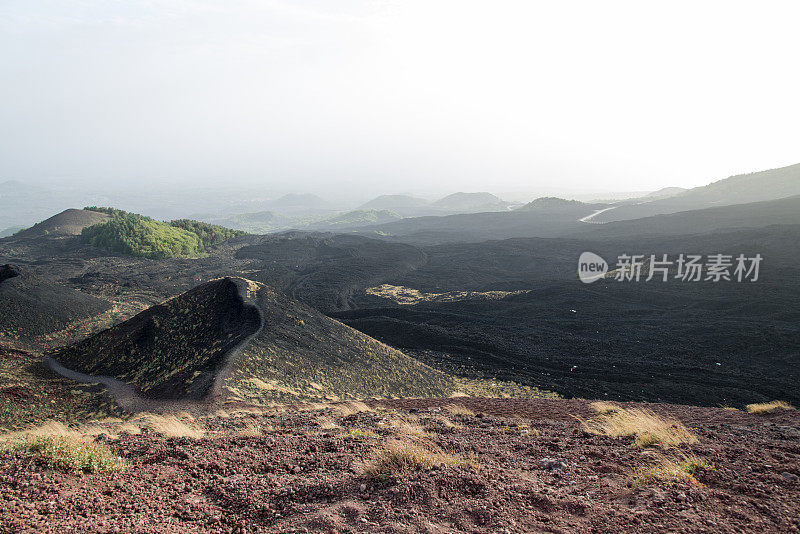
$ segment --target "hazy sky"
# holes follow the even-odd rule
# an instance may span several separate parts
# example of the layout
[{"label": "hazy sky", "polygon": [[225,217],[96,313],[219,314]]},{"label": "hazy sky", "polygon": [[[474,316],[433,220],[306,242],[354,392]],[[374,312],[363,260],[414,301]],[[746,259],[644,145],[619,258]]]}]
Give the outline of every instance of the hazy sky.
[{"label": "hazy sky", "polygon": [[92,180],[130,184],[150,182],[254,183],[300,191],[329,188],[375,192],[473,190],[509,191],[566,190],[646,190],[668,185],[694,186],[735,174],[800,162],[800,72],[798,68],[797,1],[621,1],[253,0],[1,0],[0,5],[0,180]]}]

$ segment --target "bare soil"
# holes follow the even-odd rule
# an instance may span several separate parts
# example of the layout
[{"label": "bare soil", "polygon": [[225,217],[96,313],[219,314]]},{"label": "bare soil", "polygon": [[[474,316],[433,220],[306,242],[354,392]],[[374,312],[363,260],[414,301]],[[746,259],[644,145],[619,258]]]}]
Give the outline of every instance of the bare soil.
[{"label": "bare soil", "polygon": [[[348,405],[331,405],[313,410],[278,408],[262,413],[221,413],[198,421],[211,431],[205,439],[174,438],[166,440],[148,432],[106,440],[111,450],[128,460],[129,467],[120,473],[76,477],[47,469],[35,458],[6,454],[0,457],[0,532],[463,532],[797,532],[800,526],[800,413],[790,410],[760,417],[733,410],[654,404],[643,406],[681,420],[700,438],[698,443],[676,451],[635,448],[630,438],[610,438],[586,433],[574,416],[590,417],[593,413],[586,400],[424,399],[369,402],[373,410],[347,414]],[[432,444],[471,461],[468,465],[438,467],[398,478],[374,479],[359,474],[358,464],[391,437]],[[688,480],[637,483],[634,470],[678,453],[695,455],[709,465]],[[391,424],[400,418],[424,428],[424,436],[405,435]],[[468,409],[455,416],[447,411],[451,403]]]}]

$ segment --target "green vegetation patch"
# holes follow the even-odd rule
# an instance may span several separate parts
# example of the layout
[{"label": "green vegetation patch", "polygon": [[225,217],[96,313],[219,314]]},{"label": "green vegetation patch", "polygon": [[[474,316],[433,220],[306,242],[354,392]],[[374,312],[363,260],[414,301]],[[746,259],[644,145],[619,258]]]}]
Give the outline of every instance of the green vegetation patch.
[{"label": "green vegetation patch", "polygon": [[87,443],[70,436],[46,436],[29,437],[25,442],[14,447],[12,451],[18,454],[31,455],[47,464],[51,468],[78,475],[118,471],[124,467],[124,462],[113,454],[109,449],[101,445],[93,443]]},{"label": "green vegetation patch", "polygon": [[192,256],[202,254],[211,246],[244,233],[219,226],[186,219],[173,221],[169,223],[155,220],[145,216],[111,208],[87,207],[86,210],[107,213],[113,217],[110,221],[83,228],[81,235],[84,242],[113,252],[156,259],[168,258],[178,256]]},{"label": "green vegetation patch", "polygon": [[210,224],[188,219],[172,220],[169,224],[174,227],[183,229],[196,235],[200,238],[203,247],[207,248],[237,236],[244,235],[245,231],[233,230],[222,226]]}]

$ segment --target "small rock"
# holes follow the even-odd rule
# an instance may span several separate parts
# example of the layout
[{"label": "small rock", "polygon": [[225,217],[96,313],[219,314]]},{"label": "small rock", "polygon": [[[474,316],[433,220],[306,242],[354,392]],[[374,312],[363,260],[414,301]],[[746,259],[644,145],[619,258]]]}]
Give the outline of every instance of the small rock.
[{"label": "small rock", "polygon": [[782,478],[790,482],[797,482],[800,478],[799,476],[789,472],[784,472],[780,474]]},{"label": "small rock", "polygon": [[564,462],[556,458],[544,457],[546,458],[541,459],[540,462],[541,467],[546,470],[551,472],[556,471],[560,471],[564,470],[568,465]]}]

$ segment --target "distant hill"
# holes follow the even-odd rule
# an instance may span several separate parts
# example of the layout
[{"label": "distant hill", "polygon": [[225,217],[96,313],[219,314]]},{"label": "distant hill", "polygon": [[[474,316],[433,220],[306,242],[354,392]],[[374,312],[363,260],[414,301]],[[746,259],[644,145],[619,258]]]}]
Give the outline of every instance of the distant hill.
[{"label": "distant hill", "polygon": [[582,202],[551,198],[543,198],[532,202],[522,209],[502,211],[458,214],[443,216],[433,216],[406,218],[394,222],[363,227],[357,231],[364,235],[396,240],[417,245],[424,245],[459,242],[476,242],[491,239],[505,239],[519,237],[555,237],[565,235],[582,230],[586,225],[579,220],[606,206],[602,204],[586,204]]},{"label": "distant hill", "polygon": [[17,234],[17,237],[60,236],[75,235],[80,235],[82,230],[89,226],[109,221],[112,217],[106,213],[77,209],[67,209]]},{"label": "distant hill", "polygon": [[76,290],[65,287],[34,275],[23,268],[7,264],[0,266],[0,328],[0,335],[15,335],[23,338],[47,334],[63,329],[75,321],[103,313],[111,307],[109,303]]},{"label": "distant hill", "polygon": [[326,230],[330,230],[334,231],[349,228],[354,228],[372,224],[385,223],[403,218],[398,214],[389,210],[365,209],[360,209],[339,214],[333,216],[308,225],[308,229]]},{"label": "distant hill", "polygon": [[666,187],[650,193],[644,197],[651,199],[658,199],[672,197],[683,193],[687,191],[687,189],[679,187]]},{"label": "distant hill", "polygon": [[168,223],[152,219],[148,217],[111,208],[92,207],[84,209],[85,213],[103,215],[109,218],[104,222],[84,227],[80,233],[83,241],[97,247],[113,252],[156,259],[160,259],[178,256],[190,256],[205,252],[210,247],[226,240],[243,234],[243,232],[216,225],[185,219],[176,220]]},{"label": "distant hill", "polygon": [[149,398],[204,398],[210,395],[216,400],[230,400],[257,403],[356,398],[375,396],[446,396],[454,390],[452,379],[389,347],[261,284],[240,278],[225,278],[206,283],[56,354],[56,359],[69,368],[90,374],[108,375],[131,384]]},{"label": "distant hill", "polygon": [[488,192],[478,192],[472,193],[458,192],[447,196],[432,203],[432,207],[449,211],[462,212],[499,211],[507,210],[512,204],[503,200]]},{"label": "distant hill", "polygon": [[516,209],[519,211],[540,210],[561,210],[571,208],[583,208],[587,204],[576,200],[567,200],[555,197],[540,197]]},{"label": "distant hill", "polygon": [[389,210],[401,213],[405,210],[420,208],[429,204],[427,200],[409,195],[394,194],[396,195],[382,195],[360,206],[359,209]]},{"label": "distant hill", "polygon": [[637,219],[612,222],[600,225],[594,225],[588,230],[574,234],[590,238],[633,236],[697,234],[726,229],[749,228],[757,228],[775,225],[800,225],[800,195],[782,199],[686,211]]},{"label": "distant hill", "polygon": [[800,163],[788,167],[734,176],[704,186],[691,189],[670,197],[626,205],[608,211],[595,218],[596,222],[603,222],[636,219],[656,215],[721,206],[773,200],[800,195]]},{"label": "distant hill", "polygon": [[273,211],[260,211],[260,212],[236,214],[223,217],[206,218],[205,220],[212,223],[226,227],[251,233],[261,234],[273,232],[290,228],[297,219],[297,218]]}]

